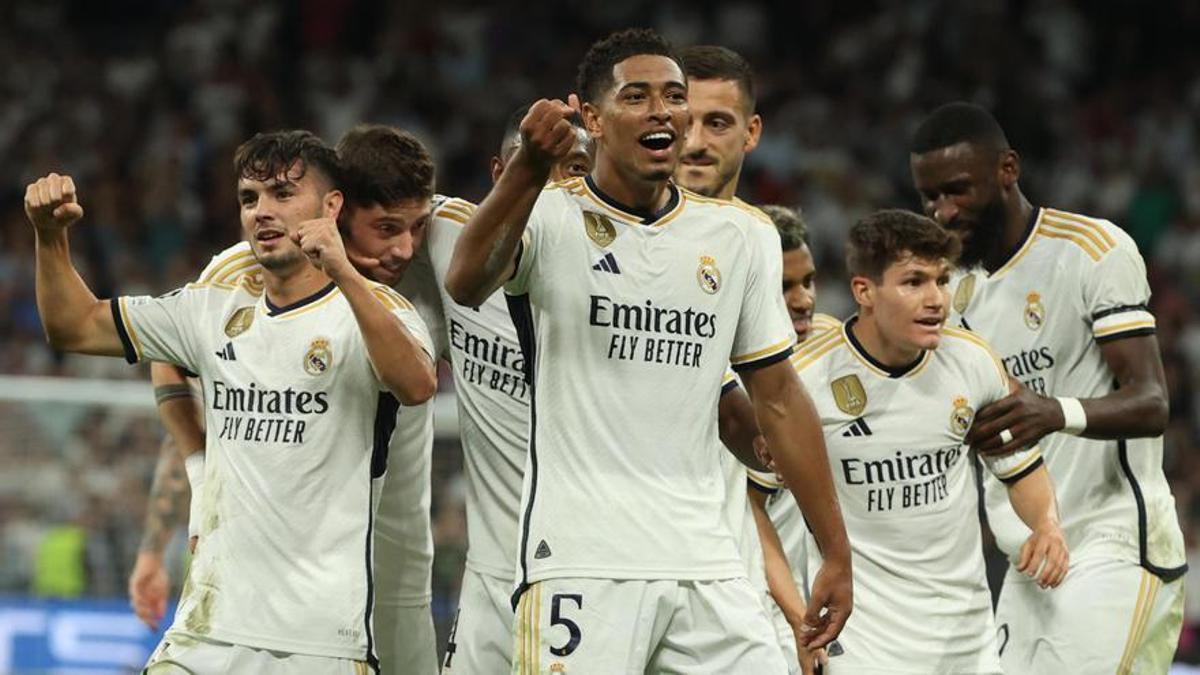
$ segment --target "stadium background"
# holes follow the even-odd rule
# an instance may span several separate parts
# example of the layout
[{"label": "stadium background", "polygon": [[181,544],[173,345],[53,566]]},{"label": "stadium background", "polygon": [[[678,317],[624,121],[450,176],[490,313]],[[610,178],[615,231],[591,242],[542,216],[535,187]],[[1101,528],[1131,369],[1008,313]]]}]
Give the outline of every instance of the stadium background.
[{"label": "stadium background", "polygon": [[[193,277],[209,257],[238,238],[230,158],[237,144],[258,130],[306,126],[331,141],[359,120],[396,124],[419,134],[439,160],[439,191],[478,201],[488,188],[487,166],[509,111],[540,96],[565,96],[588,43],[613,29],[635,24],[655,26],[679,45],[714,42],[740,50],[756,67],[765,141],[748,159],[739,194],[750,202],[800,206],[810,227],[820,270],[819,309],[841,315],[848,305],[840,265],[841,234],[856,218],[879,206],[916,206],[908,175],[906,141],[918,118],[943,101],[965,97],[992,107],[1024,159],[1023,187],[1034,202],[1112,219],[1132,233],[1148,262],[1172,403],[1165,458],[1194,566],[1200,559],[1200,460],[1197,456],[1200,374],[1200,157],[1196,151],[1200,108],[1200,2],[842,2],[822,0],[774,6],[750,2],[558,2],[539,5],[503,0],[483,8],[460,2],[385,3],[362,0],[37,2],[18,0],[0,6],[0,490],[0,673],[25,658],[98,671],[132,657],[149,633],[76,620],[94,610],[121,612],[161,433],[149,401],[132,401],[148,372],[113,359],[62,357],[45,346],[34,302],[31,233],[20,206],[25,183],[53,169],[75,175],[88,216],[75,230],[74,247],[86,276],[100,294],[163,292]],[[443,633],[453,610],[466,544],[461,463],[454,434],[441,435],[434,453],[435,614]],[[1180,661],[1200,663],[1200,593],[1191,574]],[[171,548],[172,580],[178,588],[184,562],[181,536]],[[46,385],[27,376],[66,378]]]}]

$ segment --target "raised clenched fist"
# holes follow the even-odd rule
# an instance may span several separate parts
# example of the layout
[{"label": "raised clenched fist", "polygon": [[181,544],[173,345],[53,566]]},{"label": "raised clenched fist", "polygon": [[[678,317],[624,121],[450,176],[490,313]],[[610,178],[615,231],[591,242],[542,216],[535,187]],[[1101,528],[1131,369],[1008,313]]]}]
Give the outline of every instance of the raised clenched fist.
[{"label": "raised clenched fist", "polygon": [[72,177],[51,173],[27,186],[24,204],[26,214],[30,221],[39,231],[55,231],[68,227],[83,216],[83,208],[78,202],[75,186]]}]

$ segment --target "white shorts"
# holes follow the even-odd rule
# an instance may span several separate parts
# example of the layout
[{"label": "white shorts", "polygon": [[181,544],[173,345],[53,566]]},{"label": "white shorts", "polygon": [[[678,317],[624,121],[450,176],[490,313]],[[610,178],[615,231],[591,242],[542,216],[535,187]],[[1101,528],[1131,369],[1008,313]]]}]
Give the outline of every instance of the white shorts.
[{"label": "white shorts", "polygon": [[1073,561],[1061,587],[1045,590],[1010,566],[998,602],[996,620],[1002,665],[1005,672],[1054,675],[1104,673],[1167,673],[1175,652],[1182,626],[1184,593],[1183,578],[1164,584],[1162,580],[1132,562],[1093,558]]},{"label": "white shorts", "polygon": [[641,675],[645,673],[701,675],[706,674],[753,673],[757,675],[782,675],[789,672],[774,636],[774,630],[750,582],[744,578],[714,581],[624,580],[557,578],[534,583],[521,596],[516,615],[512,674],[517,675],[556,673]]},{"label": "white shorts", "polygon": [[513,612],[511,602],[513,583],[511,579],[504,579],[480,573],[468,568],[464,573],[454,625],[450,633],[441,671],[443,675],[462,674],[505,673],[511,671],[511,656],[513,644]]},{"label": "white shorts", "polygon": [[386,602],[378,602],[374,608],[375,650],[380,662],[380,670],[383,675],[434,675],[438,672],[436,636],[430,604],[414,607],[400,606]]},{"label": "white shorts", "polygon": [[367,675],[374,671],[365,661],[308,655],[258,649],[245,646],[173,635],[163,639],[152,654],[143,671],[144,675],[205,675],[221,673],[254,673],[258,675]]}]

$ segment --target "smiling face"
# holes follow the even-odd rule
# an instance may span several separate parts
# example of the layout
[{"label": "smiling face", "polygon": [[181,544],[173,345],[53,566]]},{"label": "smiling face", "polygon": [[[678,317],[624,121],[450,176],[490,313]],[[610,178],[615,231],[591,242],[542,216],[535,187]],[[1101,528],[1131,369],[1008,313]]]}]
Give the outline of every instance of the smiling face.
[{"label": "smiling face", "polygon": [[354,257],[378,260],[379,264],[362,270],[366,275],[378,282],[391,286],[399,283],[417,251],[422,244],[431,215],[432,203],[429,198],[411,198],[390,207],[375,204],[368,207],[354,207],[348,213],[343,223],[346,236],[346,251]]},{"label": "smiling face", "polygon": [[783,252],[783,294],[798,342],[803,342],[811,332],[816,293],[815,282],[815,265],[811,252],[805,243],[798,248]]},{"label": "smiling face", "polygon": [[857,276],[852,279],[852,289],[856,300],[862,309],[862,319],[873,322],[888,355],[897,355],[903,360],[914,360],[922,351],[935,349],[940,345],[941,330],[946,319],[950,300],[949,289],[951,266],[945,259],[931,260],[917,257],[908,252],[902,252],[900,258],[886,268],[879,282],[867,277]]},{"label": "smiling face", "polygon": [[243,237],[250,245],[256,258],[265,269],[280,272],[306,262],[303,252],[291,237],[303,221],[321,217],[326,210],[328,198],[335,194],[340,205],[340,193],[329,190],[329,181],[316,170],[306,170],[302,162],[297,160],[282,175],[263,180],[242,177],[238,180],[237,189]]},{"label": "smiling face", "polygon": [[674,174],[683,145],[682,140],[689,121],[687,90],[681,69],[673,59],[665,56],[642,54],[623,59],[613,67],[613,86],[595,103],[586,103],[583,110],[585,123],[590,134],[598,143],[597,164],[607,164],[627,181],[656,182],[668,179]]},{"label": "smiling face", "polygon": [[688,104],[692,114],[692,122],[688,130],[684,149],[676,175],[676,181],[685,188],[706,196],[718,198],[731,198],[746,154],[756,148],[761,132],[761,118],[752,112],[739,85],[735,80],[701,79],[693,77],[688,81]]}]

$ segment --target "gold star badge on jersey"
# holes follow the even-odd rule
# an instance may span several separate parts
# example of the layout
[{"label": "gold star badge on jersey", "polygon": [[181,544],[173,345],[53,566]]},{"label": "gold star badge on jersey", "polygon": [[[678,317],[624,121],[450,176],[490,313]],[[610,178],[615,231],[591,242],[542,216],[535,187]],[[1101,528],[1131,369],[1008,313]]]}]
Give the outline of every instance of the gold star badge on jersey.
[{"label": "gold star badge on jersey", "polygon": [[616,230],[611,220],[605,215],[589,211],[583,211],[584,224],[586,233],[591,240],[599,246],[606,247],[612,243],[616,237]]},{"label": "gold star badge on jersey", "polygon": [[953,308],[960,314],[964,313],[972,298],[975,287],[976,279],[973,273],[962,278],[957,286],[953,301]]},{"label": "gold star badge on jersey", "polygon": [[852,374],[835,379],[830,385],[837,406],[842,412],[855,417],[860,416],[865,409],[867,402],[867,396],[862,384],[857,375]]},{"label": "gold star badge on jersey", "polygon": [[1035,331],[1039,330],[1042,326],[1045,319],[1045,309],[1040,300],[1040,294],[1032,290],[1026,297],[1027,302],[1023,312],[1024,323],[1030,330]]},{"label": "gold star badge on jersey", "polygon": [[701,256],[699,266],[697,272],[697,279],[702,290],[709,294],[714,294],[719,291],[721,284],[721,274],[714,258],[710,256]]},{"label": "gold star badge on jersey", "polygon": [[953,401],[953,410],[950,419],[951,430],[958,436],[964,436],[970,428],[975,412],[968,404],[968,399],[963,396],[957,396]]},{"label": "gold star badge on jersey", "polygon": [[255,307],[243,307],[236,310],[226,323],[224,330],[225,334],[232,339],[245,332],[249,329],[253,322],[255,314]]},{"label": "gold star badge on jersey", "polygon": [[333,366],[333,356],[329,340],[325,338],[316,338],[310,343],[310,347],[304,357],[304,369],[309,375],[318,376],[327,372]]}]

